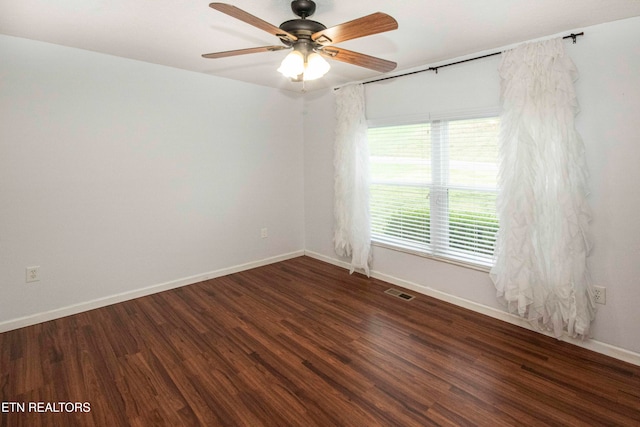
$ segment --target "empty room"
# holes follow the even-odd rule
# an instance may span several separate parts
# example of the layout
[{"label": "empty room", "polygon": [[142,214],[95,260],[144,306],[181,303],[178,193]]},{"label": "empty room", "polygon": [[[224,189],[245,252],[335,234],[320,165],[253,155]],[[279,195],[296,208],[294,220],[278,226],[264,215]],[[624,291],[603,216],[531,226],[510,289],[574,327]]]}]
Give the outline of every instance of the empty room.
[{"label": "empty room", "polygon": [[0,0],[0,426],[443,426],[640,425],[640,6],[638,0],[531,0],[369,1],[301,0],[207,2],[95,0]]}]

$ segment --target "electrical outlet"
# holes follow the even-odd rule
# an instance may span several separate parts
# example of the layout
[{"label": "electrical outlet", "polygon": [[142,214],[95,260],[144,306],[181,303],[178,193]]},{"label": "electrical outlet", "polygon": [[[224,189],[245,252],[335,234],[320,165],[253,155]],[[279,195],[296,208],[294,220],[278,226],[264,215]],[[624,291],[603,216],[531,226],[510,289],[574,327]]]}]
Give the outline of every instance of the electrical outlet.
[{"label": "electrical outlet", "polygon": [[266,227],[261,229],[261,238],[267,238],[268,236],[268,229]]},{"label": "electrical outlet", "polygon": [[593,287],[594,291],[594,299],[595,303],[600,304],[606,304],[606,288],[604,287],[599,286],[595,286]]},{"label": "electrical outlet", "polygon": [[26,270],[26,283],[35,282],[40,280],[39,268],[41,267],[37,266],[33,266],[31,267],[27,267]]}]

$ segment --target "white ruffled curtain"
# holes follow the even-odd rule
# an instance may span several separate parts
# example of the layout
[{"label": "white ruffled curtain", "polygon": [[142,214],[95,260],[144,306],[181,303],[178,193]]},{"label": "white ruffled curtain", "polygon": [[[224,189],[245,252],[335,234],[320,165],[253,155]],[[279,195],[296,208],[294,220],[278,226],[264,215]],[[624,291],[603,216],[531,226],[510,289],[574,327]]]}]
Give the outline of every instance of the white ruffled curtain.
[{"label": "white ruffled curtain", "polygon": [[341,256],[351,257],[351,274],[356,269],[362,270],[369,277],[369,265],[371,261],[371,243],[369,201],[369,156],[365,110],[364,88],[362,84],[346,86],[335,91],[336,109],[336,134],[334,154],[334,169],[335,173],[334,190],[334,212],[335,220],[334,245],[336,253]]},{"label": "white ruffled curtain", "polygon": [[577,77],[577,70],[565,51],[562,38],[525,44],[504,53],[499,69],[503,110],[501,120],[500,149],[501,162],[499,184],[498,212],[500,225],[496,247],[496,258],[491,273],[499,297],[511,311],[527,319],[542,329],[552,331],[557,338],[565,332],[570,336],[586,337],[595,314],[595,306],[587,265],[589,247],[587,232],[590,216],[586,198],[587,172],[582,141],[574,126],[574,118],[578,108],[573,82]]}]

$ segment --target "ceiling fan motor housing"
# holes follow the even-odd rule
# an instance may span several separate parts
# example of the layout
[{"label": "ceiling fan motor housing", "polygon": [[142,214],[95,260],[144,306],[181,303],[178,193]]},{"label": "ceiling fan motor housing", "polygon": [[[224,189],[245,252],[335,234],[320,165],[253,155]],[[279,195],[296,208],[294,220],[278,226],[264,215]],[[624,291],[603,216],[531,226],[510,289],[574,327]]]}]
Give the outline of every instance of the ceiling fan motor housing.
[{"label": "ceiling fan motor housing", "polygon": [[[296,0],[291,2],[291,7],[293,12],[301,18],[299,18],[283,22],[279,27],[281,29],[289,33],[294,35],[299,39],[305,39],[310,40],[313,34],[326,29],[327,27],[319,22],[307,19],[305,18],[314,14],[316,7],[315,2],[310,0]],[[283,39],[282,41],[287,45],[294,45],[297,43]]]},{"label": "ceiling fan motor housing", "polygon": [[304,19],[296,19],[292,20],[286,21],[279,26],[279,28],[289,33],[294,35],[299,38],[310,38],[312,34],[326,29],[326,26],[318,22],[312,20]]}]

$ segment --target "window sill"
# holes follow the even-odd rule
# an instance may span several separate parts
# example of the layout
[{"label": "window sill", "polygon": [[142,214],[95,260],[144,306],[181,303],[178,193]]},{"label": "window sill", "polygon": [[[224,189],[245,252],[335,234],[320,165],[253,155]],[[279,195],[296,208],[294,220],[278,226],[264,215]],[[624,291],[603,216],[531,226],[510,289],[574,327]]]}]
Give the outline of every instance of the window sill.
[{"label": "window sill", "polygon": [[421,257],[466,268],[489,273],[492,267],[476,264],[474,264],[449,258],[441,257],[417,250],[412,250],[412,249],[395,245],[389,243],[372,240],[372,246],[375,246],[391,250]]}]

